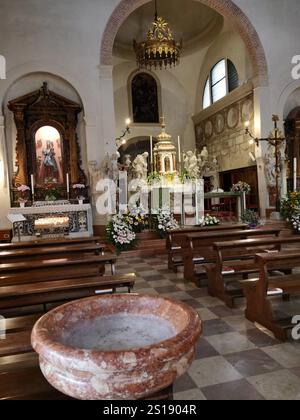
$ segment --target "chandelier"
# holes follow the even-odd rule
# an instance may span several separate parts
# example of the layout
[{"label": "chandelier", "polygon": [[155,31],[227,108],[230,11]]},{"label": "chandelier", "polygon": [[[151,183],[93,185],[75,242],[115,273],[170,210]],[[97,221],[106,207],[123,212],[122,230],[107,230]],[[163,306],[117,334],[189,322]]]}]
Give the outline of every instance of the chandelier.
[{"label": "chandelier", "polygon": [[149,31],[148,30],[147,40],[140,43],[133,41],[135,51],[139,68],[151,69],[154,67],[155,69],[159,68],[176,66],[179,62],[180,58],[180,53],[182,49],[182,41],[178,44],[174,39],[173,34],[169,26],[169,25],[163,17],[159,17],[157,11],[157,4],[155,0],[155,18]]}]

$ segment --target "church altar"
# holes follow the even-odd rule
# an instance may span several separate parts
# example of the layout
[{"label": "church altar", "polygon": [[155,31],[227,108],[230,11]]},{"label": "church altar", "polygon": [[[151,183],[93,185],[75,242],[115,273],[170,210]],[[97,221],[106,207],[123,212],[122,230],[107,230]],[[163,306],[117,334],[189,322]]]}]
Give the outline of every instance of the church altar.
[{"label": "church altar", "polygon": [[65,236],[72,238],[88,237],[93,235],[93,228],[92,209],[90,204],[56,204],[52,202],[48,206],[45,201],[44,205],[39,204],[39,206],[11,208],[8,215],[9,220],[13,221],[24,217],[23,221],[17,221],[13,223],[13,242],[37,240],[40,237],[56,237]]}]

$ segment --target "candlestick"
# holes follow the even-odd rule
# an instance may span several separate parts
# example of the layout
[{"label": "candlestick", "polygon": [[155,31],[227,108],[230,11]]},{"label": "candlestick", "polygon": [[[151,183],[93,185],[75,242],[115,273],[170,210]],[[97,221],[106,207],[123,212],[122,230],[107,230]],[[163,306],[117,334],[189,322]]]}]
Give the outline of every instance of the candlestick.
[{"label": "candlestick", "polygon": [[297,190],[297,158],[294,158],[294,171],[293,182],[294,180],[293,187],[294,185],[293,189],[295,193]]},{"label": "candlestick", "polygon": [[67,192],[69,195],[70,191],[70,186],[69,179],[69,175],[67,172],[66,176],[67,186]]},{"label": "candlestick", "polygon": [[150,149],[151,161],[151,165],[153,165],[153,138],[154,137],[150,136]]},{"label": "candlestick", "polygon": [[182,161],[181,158],[181,147],[180,136],[178,136],[178,151],[179,163],[180,165]]},{"label": "candlestick", "polygon": [[34,198],[34,177],[32,173],[31,175],[31,189],[32,195]]}]

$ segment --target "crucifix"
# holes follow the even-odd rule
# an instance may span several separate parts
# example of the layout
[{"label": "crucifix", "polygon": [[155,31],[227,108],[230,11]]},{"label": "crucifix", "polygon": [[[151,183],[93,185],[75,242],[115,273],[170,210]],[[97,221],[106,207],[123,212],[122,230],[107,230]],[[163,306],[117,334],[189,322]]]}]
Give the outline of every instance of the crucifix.
[{"label": "crucifix", "polygon": [[278,125],[279,118],[277,115],[273,115],[272,120],[274,124],[274,131],[270,133],[268,138],[257,138],[253,136],[249,129],[249,122],[246,122],[246,133],[251,137],[250,144],[254,144],[255,143],[258,148],[260,142],[267,142],[275,148],[275,168],[276,190],[276,211],[280,213],[281,205],[281,188],[280,184],[281,172],[281,152],[282,146],[286,140],[281,131],[279,130]]}]

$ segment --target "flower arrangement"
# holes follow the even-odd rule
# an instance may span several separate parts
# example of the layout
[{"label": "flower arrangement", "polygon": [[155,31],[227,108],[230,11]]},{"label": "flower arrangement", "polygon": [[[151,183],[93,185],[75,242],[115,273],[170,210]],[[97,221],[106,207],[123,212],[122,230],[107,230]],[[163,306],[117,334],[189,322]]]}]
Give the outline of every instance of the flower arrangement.
[{"label": "flower arrangement", "polygon": [[140,233],[149,227],[149,221],[144,208],[140,205],[136,205],[132,207],[131,206],[130,211],[125,212],[123,216],[126,223],[132,228],[135,233]]},{"label": "flower arrangement", "polygon": [[293,229],[297,231],[299,234],[300,232],[300,211],[296,212],[291,218],[291,221]]},{"label": "flower arrangement", "polygon": [[74,191],[75,191],[77,195],[77,199],[81,201],[83,201],[85,198],[83,194],[81,193],[84,189],[85,191],[86,186],[83,184],[74,184],[72,187]]},{"label": "flower arrangement", "polygon": [[255,212],[251,210],[247,209],[242,214],[241,218],[242,222],[248,225],[248,227],[252,228],[256,228],[260,223],[260,219],[258,214]]},{"label": "flower arrangement", "polygon": [[30,191],[30,187],[29,187],[26,185],[22,185],[18,187],[17,190],[19,192],[19,196],[18,201],[21,203],[26,203],[28,199],[28,192]]},{"label": "flower arrangement", "polygon": [[148,179],[148,184],[151,185],[152,185],[161,181],[161,175],[157,172],[153,172],[149,174]]},{"label": "flower arrangement", "polygon": [[106,238],[109,243],[115,246],[117,254],[119,254],[123,251],[129,250],[133,249],[136,245],[136,235],[132,228],[126,220],[126,216],[120,215],[115,215],[111,220],[108,225],[106,229]]},{"label": "flower arrangement", "polygon": [[184,169],[181,173],[179,177],[180,180],[183,185],[185,182],[194,181],[196,178],[193,176],[191,174],[187,169]]},{"label": "flower arrangement", "polygon": [[281,213],[282,215],[288,222],[292,220],[293,216],[297,215],[299,211],[300,207],[300,192],[290,192],[286,197],[286,198],[281,201]]},{"label": "flower arrangement", "polygon": [[232,192],[237,193],[244,193],[249,194],[251,191],[251,186],[245,182],[241,181],[239,181],[239,182],[233,185],[231,189]]},{"label": "flower arrangement", "polygon": [[213,226],[221,224],[219,219],[208,214],[209,215],[204,216],[200,222],[200,226],[204,227],[207,226]]},{"label": "flower arrangement", "polygon": [[156,230],[163,239],[166,235],[166,232],[170,230],[174,230],[179,228],[179,225],[177,221],[174,217],[174,215],[173,215],[168,207],[164,207],[164,208],[158,210],[158,211],[157,215],[153,215],[152,218],[152,222]]},{"label": "flower arrangement", "polygon": [[60,198],[60,194],[56,187],[55,186],[51,184],[48,184],[45,188],[45,201],[55,201],[59,199]]}]

